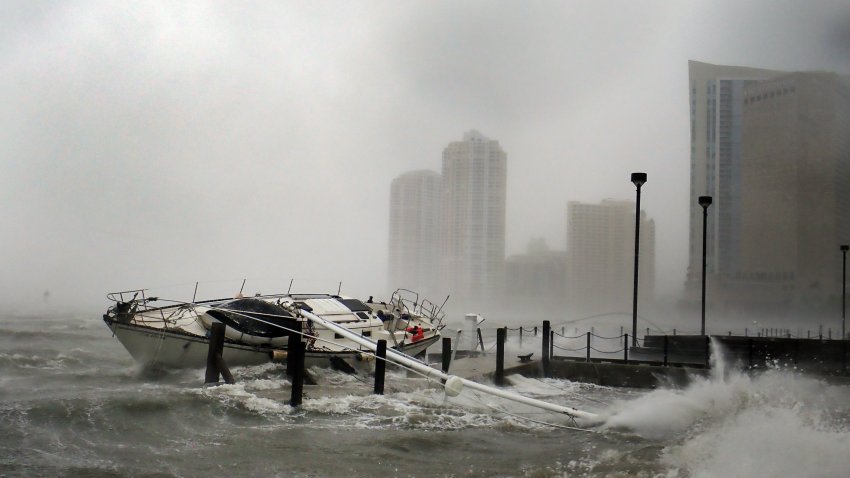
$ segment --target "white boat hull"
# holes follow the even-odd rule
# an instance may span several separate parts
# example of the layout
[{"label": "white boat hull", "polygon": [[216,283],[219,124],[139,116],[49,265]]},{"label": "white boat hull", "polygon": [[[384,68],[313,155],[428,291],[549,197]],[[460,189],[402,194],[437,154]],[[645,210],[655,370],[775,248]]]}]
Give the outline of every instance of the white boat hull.
[{"label": "white boat hull", "polygon": [[[165,329],[126,324],[111,320],[107,324],[135,361],[147,367],[182,368],[201,368],[206,366],[209,344],[208,338],[170,331]],[[228,341],[224,343],[223,355],[224,361],[229,367],[258,365],[272,361],[271,354],[276,348],[272,347],[240,344]],[[327,366],[333,356],[345,359],[352,365],[356,364],[361,353],[358,349],[351,351],[307,351],[305,359],[305,366]],[[436,336],[404,346],[404,354],[417,356],[438,340]],[[368,354],[373,353],[368,350],[363,350]]]}]

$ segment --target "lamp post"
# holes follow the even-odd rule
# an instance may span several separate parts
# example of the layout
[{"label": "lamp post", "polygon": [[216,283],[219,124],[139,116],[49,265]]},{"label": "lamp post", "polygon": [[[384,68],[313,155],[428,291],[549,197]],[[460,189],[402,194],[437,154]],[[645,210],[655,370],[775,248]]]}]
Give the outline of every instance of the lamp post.
[{"label": "lamp post", "polygon": [[701,335],[705,336],[705,314],[706,292],[706,273],[707,229],[707,212],[708,208],[712,203],[712,196],[701,196],[697,199],[699,204],[703,210],[703,219],[702,264],[702,284],[701,307]]},{"label": "lamp post", "polygon": [[842,252],[842,257],[843,261],[842,268],[842,340],[847,339],[845,325],[846,283],[846,254],[850,246],[848,245],[841,245],[840,249]]},{"label": "lamp post", "polygon": [[635,227],[635,241],[634,264],[634,280],[632,333],[633,347],[637,347],[637,315],[638,293],[639,250],[640,224],[640,207],[641,187],[647,180],[647,174],[640,172],[631,173],[631,181],[636,187],[636,204]]}]

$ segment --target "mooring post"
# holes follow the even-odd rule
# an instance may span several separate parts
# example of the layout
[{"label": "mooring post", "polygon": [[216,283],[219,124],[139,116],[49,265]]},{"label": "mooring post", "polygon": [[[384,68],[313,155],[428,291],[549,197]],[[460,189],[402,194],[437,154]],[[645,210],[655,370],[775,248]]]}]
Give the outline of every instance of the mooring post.
[{"label": "mooring post", "polygon": [[554,358],[554,337],[555,331],[551,329],[550,333],[549,350],[549,355],[550,359]]},{"label": "mooring post", "polygon": [[665,334],[663,338],[663,365],[666,366],[668,365],[668,336]]},{"label": "mooring post", "polygon": [[236,384],[235,380],[232,374],[226,364],[224,360],[222,355],[216,355],[216,363],[221,375],[224,380],[226,384]]},{"label": "mooring post", "polygon": [[535,324],[534,328],[534,332],[533,333],[535,337],[537,336],[538,332],[538,328]]},{"label": "mooring post", "polygon": [[591,350],[591,332],[587,332],[586,345],[586,362],[590,362]]},{"label": "mooring post", "polygon": [[451,361],[452,355],[451,337],[442,337],[442,370],[444,373],[448,373]]},{"label": "mooring post", "polygon": [[486,351],[484,347],[481,329],[477,328],[476,330],[479,343],[481,349],[482,355],[486,356]]},{"label": "mooring post", "polygon": [[710,369],[710,356],[711,352],[710,343],[710,336],[706,335],[705,338],[705,367],[706,369]]},{"label": "mooring post", "polygon": [[287,348],[286,363],[286,375],[290,377],[294,376],[294,371],[297,365],[296,360],[296,343],[301,341],[300,335],[296,334],[290,334],[288,338]]},{"label": "mooring post", "polygon": [[504,386],[504,348],[507,330],[506,328],[497,328],[496,357],[495,384],[498,386]]},{"label": "mooring post", "polygon": [[205,385],[210,384],[218,384],[220,373],[218,357],[223,354],[223,350],[225,326],[222,322],[213,322],[211,326],[205,378]]},{"label": "mooring post", "polygon": [[523,336],[523,326],[520,326],[519,329],[519,345],[520,349],[522,348]]},{"label": "mooring post", "polygon": [[753,339],[748,339],[748,355],[749,367],[753,369],[753,353],[754,343]]},{"label": "mooring post", "polygon": [[549,377],[550,347],[551,332],[550,321],[548,320],[543,320],[542,337],[542,359],[543,365],[544,377]]},{"label": "mooring post", "polygon": [[629,347],[628,340],[629,336],[627,332],[624,335],[624,363],[628,364],[628,353]]},{"label": "mooring post", "polygon": [[292,383],[290,403],[291,407],[297,407],[301,405],[302,401],[303,392],[304,372],[306,344],[300,340],[294,341],[294,346],[288,355],[289,365],[292,369],[292,375],[291,379]]},{"label": "mooring post", "polygon": [[[377,340],[375,371],[374,394],[383,395],[384,391],[385,374],[386,366],[386,358],[387,342],[383,339]],[[443,355],[445,358],[445,351]]]}]

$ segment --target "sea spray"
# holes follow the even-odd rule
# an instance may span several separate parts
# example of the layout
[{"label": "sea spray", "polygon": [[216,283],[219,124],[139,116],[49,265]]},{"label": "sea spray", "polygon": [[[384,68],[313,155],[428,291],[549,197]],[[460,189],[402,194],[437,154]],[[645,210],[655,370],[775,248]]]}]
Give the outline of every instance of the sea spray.
[{"label": "sea spray", "polygon": [[727,368],[722,351],[715,346],[710,377],[696,378],[686,389],[659,389],[630,401],[617,403],[609,412],[606,428],[629,431],[644,437],[669,443],[662,456],[662,462],[669,466],[672,476],[780,476],[846,476],[846,455],[850,447],[850,405],[845,403],[849,387],[834,385],[784,369],[773,369],[753,376]]}]

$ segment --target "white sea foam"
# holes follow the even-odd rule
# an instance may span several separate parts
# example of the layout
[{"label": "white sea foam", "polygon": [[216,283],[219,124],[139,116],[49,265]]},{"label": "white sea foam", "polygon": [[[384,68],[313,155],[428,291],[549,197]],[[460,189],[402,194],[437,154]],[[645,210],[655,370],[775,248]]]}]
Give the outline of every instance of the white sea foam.
[{"label": "white sea foam", "polygon": [[670,469],[671,476],[711,477],[716,476],[847,476],[846,456],[850,449],[850,407],[845,403],[849,387],[832,385],[823,381],[784,370],[771,370],[755,376],[725,370],[724,364],[719,359],[710,378],[698,379],[683,390],[656,390],[631,401],[618,403],[610,409],[606,427],[631,430],[642,436],[670,443],[661,458]]}]

